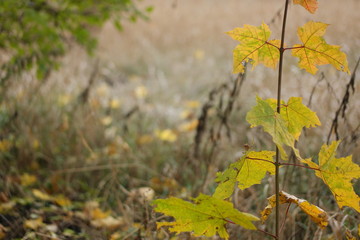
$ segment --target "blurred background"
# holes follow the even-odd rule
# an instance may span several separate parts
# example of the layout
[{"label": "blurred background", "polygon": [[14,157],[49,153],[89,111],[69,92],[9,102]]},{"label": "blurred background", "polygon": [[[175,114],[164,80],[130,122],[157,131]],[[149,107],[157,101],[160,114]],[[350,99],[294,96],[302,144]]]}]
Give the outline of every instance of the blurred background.
[{"label": "blurred background", "polygon": [[[64,6],[56,1],[21,1],[26,5],[16,6],[7,0],[0,4],[3,23],[0,30],[1,97],[0,108],[0,239],[196,239],[185,233],[175,237],[164,229],[156,230],[155,222],[164,218],[152,211],[149,203],[152,199],[173,196],[189,199],[201,192],[211,194],[216,186],[214,180],[216,174],[238,158],[249,147],[254,150],[273,149],[270,138],[258,128],[251,129],[245,119],[246,112],[255,105],[256,95],[265,98],[276,98],[277,71],[259,65],[253,72],[249,64],[245,75],[232,74],[232,50],[238,43],[227,36],[226,32],[246,24],[257,26],[264,22],[269,25],[272,32],[271,39],[280,39],[283,3],[276,0],[196,0],[151,0],[136,2],[106,0],[101,8],[91,1],[83,6],[71,5],[83,15],[71,18],[73,11],[57,18],[63,32],[61,40],[52,37],[58,25],[51,26],[43,12],[56,9],[50,15],[61,16]],[[339,150],[339,158],[353,153],[353,161],[359,164],[360,113],[359,108],[359,80],[354,70],[360,56],[359,0],[337,1],[320,1],[317,14],[310,14],[297,5],[290,4],[286,40],[288,46],[298,43],[296,29],[309,21],[319,21],[330,24],[324,37],[329,44],[339,45],[346,54],[352,75],[340,72],[328,65],[321,66],[315,76],[297,68],[297,60],[287,51],[285,57],[282,97],[286,102],[290,96],[302,97],[305,104],[318,114],[322,125],[315,129],[307,129],[301,136],[298,146],[304,157],[316,157],[322,144],[337,137],[343,140]],[[328,189],[308,170],[289,167],[281,172],[283,189],[321,207],[330,213],[331,225],[322,231],[300,210],[292,206],[281,234],[286,239],[345,239],[344,227],[355,233],[360,220],[358,213],[348,207],[340,211]],[[273,179],[269,176],[261,184],[244,191],[237,191],[233,201],[239,209],[257,215],[267,204],[265,199],[274,193]],[[262,233],[245,231],[238,227],[230,226],[231,239],[266,239]],[[272,232],[274,222],[270,221],[260,229]],[[42,12],[38,16],[32,11],[21,11],[22,7]],[[359,195],[360,184],[358,180],[353,186]],[[29,18],[18,25],[19,16]],[[67,19],[74,24],[60,24]],[[59,45],[56,55],[51,51]],[[24,31],[35,32],[34,36]],[[114,2],[128,2],[123,5]],[[101,9],[101,15],[94,14]]]}]

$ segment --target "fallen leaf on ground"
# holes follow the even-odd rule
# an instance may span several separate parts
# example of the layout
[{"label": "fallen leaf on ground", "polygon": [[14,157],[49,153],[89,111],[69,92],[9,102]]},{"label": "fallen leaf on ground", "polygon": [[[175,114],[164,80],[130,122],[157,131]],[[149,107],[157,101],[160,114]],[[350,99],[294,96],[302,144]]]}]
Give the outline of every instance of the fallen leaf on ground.
[{"label": "fallen leaf on ground", "polygon": [[37,189],[33,189],[32,192],[35,197],[41,200],[46,201],[52,201],[53,197],[44,192],[41,191]]},{"label": "fallen leaf on ground", "polygon": [[44,225],[43,221],[44,220],[40,217],[36,219],[26,220],[25,220],[24,224],[24,228],[33,229],[31,230],[36,230],[42,226]]},{"label": "fallen leaf on ground", "polygon": [[20,176],[20,181],[22,186],[29,186],[33,184],[37,181],[37,177],[35,175],[27,174],[29,173],[24,173],[24,174]]}]

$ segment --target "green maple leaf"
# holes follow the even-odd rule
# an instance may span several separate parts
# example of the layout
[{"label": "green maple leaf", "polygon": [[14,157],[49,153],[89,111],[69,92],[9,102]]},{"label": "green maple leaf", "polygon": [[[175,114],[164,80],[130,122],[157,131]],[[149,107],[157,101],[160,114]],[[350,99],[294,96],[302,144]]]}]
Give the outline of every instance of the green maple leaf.
[{"label": "green maple leaf", "polygon": [[203,235],[209,237],[217,234],[221,237],[225,239],[229,238],[226,228],[226,223],[235,223],[247,229],[256,229],[252,222],[260,220],[256,216],[246,213],[241,212],[234,208],[231,202],[215,198],[211,196],[201,194],[196,198],[195,198],[193,203],[177,198],[172,197],[167,199],[159,199],[152,202],[153,205],[156,205],[155,211],[160,212],[175,218],[175,222],[158,222],[157,224],[158,228],[165,226],[170,226],[169,230],[176,233],[185,232],[192,232],[194,236],[201,236]]},{"label": "green maple leaf", "polygon": [[247,62],[251,60],[253,68],[260,63],[264,64],[266,66],[271,68],[275,68],[279,60],[280,54],[279,50],[280,46],[280,40],[269,40],[271,33],[270,28],[264,23],[258,27],[245,24],[243,28],[236,28],[231,31],[227,32],[228,35],[232,37],[232,38],[241,42],[234,50],[233,53],[234,62],[233,69],[233,73],[244,72],[244,67],[243,62]]},{"label": "green maple leaf", "polygon": [[330,146],[324,144],[321,148],[319,155],[319,164],[312,162],[310,158],[302,161],[316,170],[315,175],[324,181],[325,184],[329,187],[335,198],[340,208],[344,206],[348,206],[353,208],[360,213],[360,198],[355,192],[352,185],[351,181],[354,179],[360,178],[360,166],[352,162],[352,156],[348,156],[344,158],[336,158],[336,151],[340,142],[341,141],[334,141]]},{"label": "green maple leaf", "polygon": [[317,22],[310,21],[303,26],[298,28],[298,35],[302,43],[293,46],[292,55],[299,58],[299,67],[304,69],[310,73],[315,74],[318,70],[316,66],[318,65],[331,64],[338,70],[343,71],[350,74],[347,61],[346,54],[340,51],[340,46],[332,45],[327,44],[325,40],[322,37],[325,33],[328,24]]},{"label": "green maple leaf", "polygon": [[[302,103],[302,98],[298,97],[292,97],[288,100],[288,104],[282,101],[280,106],[281,110],[280,113],[286,123],[289,132],[294,136],[297,141],[304,127],[308,128],[322,125],[321,124],[320,121],[315,112],[312,111]],[[271,105],[274,111],[276,111],[277,105],[277,101],[274,99],[267,99],[266,101]]]},{"label": "green maple leaf", "polygon": [[236,162],[231,164],[224,172],[219,172],[215,181],[219,183],[218,187],[217,187],[213,196],[220,199],[225,199],[230,197],[233,193],[236,182],[238,182],[238,187],[243,190],[255,184],[260,184],[262,179],[265,177],[267,172],[274,176],[275,172],[275,167],[273,157],[276,153],[272,151],[265,151],[257,152],[249,151]]},{"label": "green maple leaf", "polygon": [[273,141],[277,146],[280,152],[282,159],[287,160],[287,155],[283,146],[285,145],[291,147],[294,151],[297,157],[301,159],[299,152],[295,147],[295,138],[293,134],[289,132],[288,126],[286,121],[281,114],[277,113],[273,106],[269,102],[264,100],[257,96],[257,105],[252,108],[246,115],[246,119],[251,125],[250,127],[262,126],[265,132],[269,133],[272,137]]}]

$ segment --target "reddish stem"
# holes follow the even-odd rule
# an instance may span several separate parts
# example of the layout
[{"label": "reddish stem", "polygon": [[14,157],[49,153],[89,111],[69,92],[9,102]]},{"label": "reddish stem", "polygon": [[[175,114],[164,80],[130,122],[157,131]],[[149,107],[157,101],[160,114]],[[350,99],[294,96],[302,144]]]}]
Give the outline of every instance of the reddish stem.
[{"label": "reddish stem", "polygon": [[320,171],[320,169],[306,166],[298,164],[288,163],[279,163],[280,165],[293,166],[305,168],[310,169],[317,171]]},{"label": "reddish stem", "polygon": [[285,216],[284,220],[280,229],[280,232],[282,232],[282,230],[285,224],[288,213],[291,205],[291,201],[288,205],[288,207],[287,207]]},{"label": "reddish stem", "polygon": [[274,235],[268,232],[258,229],[256,230],[260,232],[261,232],[274,238],[274,239],[278,239],[279,238]]},{"label": "reddish stem", "polygon": [[236,223],[230,220],[226,219],[224,219],[225,221],[229,223],[237,225],[236,224]]},{"label": "reddish stem", "polygon": [[289,50],[296,49],[305,48],[305,46],[300,46],[298,47],[294,47],[284,48],[284,52],[285,50]]},{"label": "reddish stem", "polygon": [[266,41],[266,44],[268,44],[278,49],[279,50],[281,49],[275,45],[271,43]]},{"label": "reddish stem", "polygon": [[256,158],[246,157],[246,159],[255,160],[262,161],[274,164],[275,166],[275,163],[271,161],[263,159]]}]

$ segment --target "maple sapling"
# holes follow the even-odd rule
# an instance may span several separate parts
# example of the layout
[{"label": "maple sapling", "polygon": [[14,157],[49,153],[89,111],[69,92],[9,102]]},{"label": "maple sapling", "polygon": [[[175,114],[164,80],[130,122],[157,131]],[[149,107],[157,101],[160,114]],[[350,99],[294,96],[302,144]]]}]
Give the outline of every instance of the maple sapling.
[{"label": "maple sapling", "polygon": [[[360,213],[360,198],[355,192],[351,181],[360,177],[360,167],[352,161],[352,156],[341,158],[336,158],[336,151],[341,141],[335,141],[328,145],[324,144],[321,148],[316,164],[311,158],[303,159],[295,144],[299,139],[303,129],[320,126],[320,121],[316,114],[302,103],[302,97],[292,97],[286,102],[281,99],[281,89],[283,58],[283,53],[287,50],[291,50],[293,56],[299,58],[298,66],[312,74],[316,74],[318,65],[330,64],[340,71],[350,74],[345,53],[341,51],[339,46],[328,44],[323,37],[328,25],[324,23],[311,21],[298,28],[297,33],[301,43],[286,48],[284,43],[286,20],[288,9],[289,0],[285,0],[281,40],[270,40],[271,30],[264,22],[259,26],[245,25],[241,28],[236,28],[226,34],[241,43],[234,49],[233,73],[241,73],[245,71],[244,62],[251,62],[254,69],[259,63],[271,68],[279,67],[277,99],[262,99],[259,95],[256,99],[257,104],[247,113],[246,118],[251,127],[261,126],[271,137],[276,147],[276,151],[252,151],[248,147],[243,156],[222,172],[218,173],[215,181],[218,185],[212,196],[201,194],[190,202],[173,197],[152,201],[156,211],[175,218],[175,222],[158,222],[158,227],[167,226],[171,232],[179,233],[184,232],[191,232],[195,236],[212,236],[218,234],[221,238],[228,239],[227,224],[237,224],[247,229],[260,231],[275,239],[280,239],[280,216],[279,204],[288,204],[285,217],[291,204],[295,204],[310,217],[313,222],[323,229],[328,225],[328,214],[322,209],[305,200],[280,190],[279,167],[292,166],[311,169],[329,188],[340,208],[348,206]],[[268,198],[269,203],[260,214],[260,218],[248,213],[238,211],[231,202],[235,187],[243,190],[260,183],[267,174],[275,175],[275,193]],[[264,224],[275,207],[275,233],[269,233],[257,227],[252,223],[261,220]],[[293,0],[293,4],[299,4],[311,13],[315,13],[318,7],[316,0]],[[291,149],[296,159],[297,163],[287,163],[288,157],[287,149]]]}]

